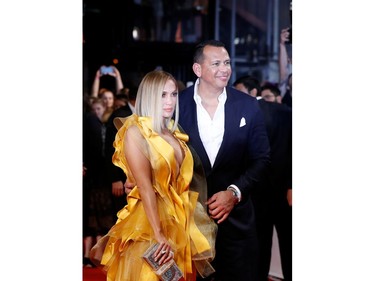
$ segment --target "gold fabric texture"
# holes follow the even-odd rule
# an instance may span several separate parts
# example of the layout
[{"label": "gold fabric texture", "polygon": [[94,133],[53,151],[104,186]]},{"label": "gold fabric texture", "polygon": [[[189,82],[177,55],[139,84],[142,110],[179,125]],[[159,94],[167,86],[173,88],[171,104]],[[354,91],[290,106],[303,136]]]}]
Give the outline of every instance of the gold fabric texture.
[{"label": "gold fabric texture", "polygon": [[[215,241],[217,226],[213,220],[209,218],[200,198],[198,192],[190,190],[189,186],[193,176],[193,156],[186,143],[188,139],[187,135],[178,131],[174,133],[184,151],[184,158],[180,167],[175,159],[173,147],[152,129],[150,118],[138,116],[134,114],[125,119],[120,118],[115,121],[118,131],[114,142],[115,152],[112,159],[114,164],[122,169],[130,180],[134,182],[134,178],[131,173],[124,152],[124,141],[127,130],[130,126],[135,126],[139,129],[140,133],[137,143],[146,157],[150,160],[153,177],[153,188],[157,198],[158,211],[163,231],[168,238],[174,252],[174,260],[183,273],[186,280],[196,280],[195,268],[204,277],[210,275],[214,270],[209,263],[215,255]],[[155,242],[153,232],[145,213],[137,184],[127,196],[128,204],[118,212],[118,220],[108,233],[106,238],[107,242],[101,260],[104,269],[107,273],[107,281],[123,281],[127,280],[142,281],[158,281],[157,277],[142,259],[142,255],[151,244]]]}]

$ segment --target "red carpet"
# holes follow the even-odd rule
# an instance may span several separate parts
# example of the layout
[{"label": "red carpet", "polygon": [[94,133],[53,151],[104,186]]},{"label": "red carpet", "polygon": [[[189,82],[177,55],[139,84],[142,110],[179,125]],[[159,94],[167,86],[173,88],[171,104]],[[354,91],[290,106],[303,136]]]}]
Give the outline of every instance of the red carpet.
[{"label": "red carpet", "polygon": [[106,281],[106,277],[105,275],[100,269],[96,268],[83,267],[83,281]]},{"label": "red carpet", "polygon": [[[100,269],[96,268],[83,267],[83,281],[106,281],[106,277],[105,275]],[[274,281],[279,280],[281,281],[281,279],[271,278],[270,277],[269,281]]]}]

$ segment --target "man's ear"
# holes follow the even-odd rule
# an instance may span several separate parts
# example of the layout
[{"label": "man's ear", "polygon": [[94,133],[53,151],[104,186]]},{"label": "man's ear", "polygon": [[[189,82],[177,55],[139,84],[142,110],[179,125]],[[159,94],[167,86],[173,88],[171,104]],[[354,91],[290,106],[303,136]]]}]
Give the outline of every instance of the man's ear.
[{"label": "man's ear", "polygon": [[197,63],[194,63],[192,67],[193,70],[195,74],[198,78],[201,76],[201,65]]}]

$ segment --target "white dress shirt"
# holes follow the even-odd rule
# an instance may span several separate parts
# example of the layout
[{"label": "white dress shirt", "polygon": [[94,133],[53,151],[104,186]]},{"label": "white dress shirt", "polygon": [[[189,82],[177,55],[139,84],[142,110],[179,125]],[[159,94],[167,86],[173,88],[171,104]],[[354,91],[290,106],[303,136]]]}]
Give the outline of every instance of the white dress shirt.
[{"label": "white dress shirt", "polygon": [[[211,164],[211,167],[213,167],[216,157],[221,145],[223,139],[225,123],[225,107],[224,107],[227,97],[226,88],[224,88],[222,93],[219,95],[218,99],[219,103],[214,115],[213,119],[211,119],[210,115],[203,106],[201,97],[199,95],[198,91],[199,77],[195,83],[194,90],[194,99],[196,103],[197,107],[197,118],[199,134]],[[238,199],[237,203],[241,202],[242,196],[240,189],[236,185],[232,184],[226,189],[232,190],[234,194],[233,195]]]},{"label": "white dress shirt", "polygon": [[222,142],[224,133],[225,115],[224,105],[227,98],[226,89],[224,88],[223,92],[219,95],[218,99],[219,103],[214,115],[213,119],[211,119],[210,115],[203,106],[201,97],[199,95],[198,91],[199,77],[195,83],[194,92],[194,99],[197,105],[197,117],[199,134],[211,164],[211,168],[213,166],[218,152]]}]

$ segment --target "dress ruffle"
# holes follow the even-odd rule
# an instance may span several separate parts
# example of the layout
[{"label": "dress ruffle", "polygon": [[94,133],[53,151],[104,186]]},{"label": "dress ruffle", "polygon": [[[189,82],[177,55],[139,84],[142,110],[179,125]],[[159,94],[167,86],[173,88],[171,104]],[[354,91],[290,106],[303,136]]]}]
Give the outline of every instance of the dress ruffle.
[{"label": "dress ruffle", "polygon": [[[195,268],[204,277],[209,275],[214,271],[209,262],[214,258],[215,241],[217,226],[209,217],[202,204],[198,202],[198,193],[188,189],[193,176],[193,157],[185,142],[188,140],[188,136],[178,131],[173,134],[179,139],[185,152],[185,156],[181,165],[178,170],[172,147],[152,129],[150,119],[146,117],[139,117],[134,114],[121,121],[125,121],[118,131],[114,142],[115,152],[112,159],[114,164],[121,168],[130,180],[134,182],[124,155],[124,139],[128,128],[134,125],[138,127],[143,139],[138,142],[144,154],[150,161],[155,177],[153,187],[156,194],[158,210],[163,231],[167,236],[175,254],[174,259],[183,273],[186,280],[196,280]],[[106,241],[101,244],[106,245],[101,260],[103,267],[107,272],[107,281],[123,281],[127,280],[150,281],[158,279],[141,257],[148,247],[155,242],[153,231],[145,213],[138,189],[136,184],[127,197],[128,204],[117,214],[118,220],[105,237]]]}]

